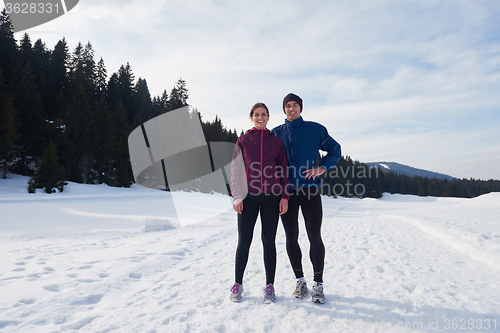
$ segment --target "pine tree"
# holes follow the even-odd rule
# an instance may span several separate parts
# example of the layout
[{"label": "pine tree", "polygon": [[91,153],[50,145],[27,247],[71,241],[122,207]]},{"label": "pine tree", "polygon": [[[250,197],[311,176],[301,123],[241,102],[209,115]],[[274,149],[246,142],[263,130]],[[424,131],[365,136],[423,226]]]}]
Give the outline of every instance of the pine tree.
[{"label": "pine tree", "polygon": [[64,169],[59,162],[59,160],[55,144],[51,141],[48,148],[44,152],[40,163],[33,177],[28,181],[28,192],[33,193],[39,188],[44,189],[46,193],[55,193],[56,189],[63,193],[64,188],[67,184],[65,181],[65,174]]},{"label": "pine tree", "polygon": [[90,42],[88,42],[85,46],[85,47],[82,54],[83,62],[83,67],[85,76],[91,83],[95,84],[96,80],[96,66],[94,58],[95,53]]},{"label": "pine tree", "polygon": [[5,8],[0,12],[0,68],[2,68],[5,82],[7,85],[11,83],[14,68],[12,64],[17,51],[17,45],[14,36],[13,28],[12,23],[8,14]]},{"label": "pine tree", "polygon": [[17,142],[20,136],[19,131],[20,123],[18,119],[16,110],[14,106],[14,100],[11,93],[7,91],[4,81],[2,69],[0,67],[0,101],[4,101],[5,103],[0,104],[0,155],[1,169],[3,172],[2,178],[5,179],[9,164],[13,161],[16,156]]},{"label": "pine tree", "polygon": [[65,96],[68,89],[69,81],[68,71],[69,69],[69,58],[70,60],[69,50],[66,42],[64,38],[58,41],[50,55],[49,67],[49,71],[51,75],[49,82],[51,86],[51,93],[55,96],[62,92],[63,96]]},{"label": "pine tree", "polygon": [[98,183],[109,183],[109,179],[112,172],[113,161],[112,157],[115,144],[114,138],[115,136],[115,126],[104,95],[102,95],[94,107],[95,119],[96,145],[94,169],[96,173],[96,179]]},{"label": "pine tree", "polygon": [[159,97],[153,97],[152,102],[152,118],[153,118],[161,114],[162,106],[161,107],[161,102]]},{"label": "pine tree", "polygon": [[131,65],[127,62],[127,66],[121,66],[118,72],[117,77],[118,86],[122,103],[125,108],[127,116],[127,122],[131,124],[133,123],[136,113],[134,106],[134,81],[135,77],[132,71]]},{"label": "pine tree", "polygon": [[181,78],[180,77],[175,86],[172,90],[170,96],[170,110],[174,110],[188,105],[187,102],[188,97],[189,97],[187,88],[186,87],[186,82]]},{"label": "pine tree", "polygon": [[115,142],[115,147],[113,151],[113,169],[111,175],[110,185],[120,187],[129,187],[134,181],[128,147],[128,137],[130,130],[127,120],[126,110],[122,103],[119,103],[116,108],[113,115],[115,129],[116,129],[114,138]]},{"label": "pine tree", "polygon": [[76,94],[80,86],[83,86],[89,100],[92,104],[95,100],[96,84],[96,71],[94,59],[94,52],[90,43],[87,43],[85,47],[79,42],[73,53],[70,63],[70,94],[72,95]]},{"label": "pine tree", "polygon": [[55,96],[57,96],[57,92],[53,93],[49,84],[49,80],[51,75],[49,69],[50,53],[47,49],[44,43],[39,38],[35,43],[32,49],[32,65],[33,73],[42,101],[44,109],[49,119],[53,119],[52,114],[53,116],[54,112],[52,108],[54,101]]},{"label": "pine tree", "polygon": [[149,91],[146,80],[141,78],[139,78],[135,86],[134,93],[134,109],[136,110],[136,114],[134,118],[133,127],[139,126],[139,125],[148,120],[151,119],[153,106],[151,101],[151,97]]},{"label": "pine tree", "polygon": [[160,114],[161,114],[165,113],[170,106],[170,102],[168,94],[166,90],[164,90],[161,97],[160,98],[160,104],[162,108],[161,107]]},{"label": "pine tree", "polygon": [[123,102],[121,102],[121,98],[119,84],[118,75],[117,73],[113,73],[110,78],[108,82],[106,90],[107,92],[107,100],[108,106],[111,110],[115,110],[119,106],[117,105]]},{"label": "pine tree", "polygon": [[97,65],[96,70],[96,91],[98,98],[99,98],[106,93],[107,83],[106,84],[107,75],[107,71],[104,62],[103,58],[101,57]]},{"label": "pine tree", "polygon": [[19,50],[19,54],[21,59],[21,65],[24,66],[28,63],[33,67],[34,59],[32,44],[28,34],[26,32],[20,42]]},{"label": "pine tree", "polygon": [[14,80],[14,87],[13,91],[14,101],[21,122],[20,131],[21,136],[19,141],[20,149],[19,155],[20,159],[19,163],[16,167],[16,171],[23,175],[30,175],[32,172],[32,164],[37,163],[43,152],[40,146],[40,142],[43,142],[47,126],[46,116],[43,107],[42,99],[35,81],[30,64],[28,62]]},{"label": "pine tree", "polygon": [[33,54],[33,70],[36,75],[40,75],[47,76],[48,72],[50,57],[51,53],[41,39],[38,39],[35,43],[32,50]]},{"label": "pine tree", "polygon": [[72,74],[79,70],[79,69],[83,67],[83,46],[81,42],[79,42],[75,48],[71,57],[69,61],[69,65],[70,73]]},{"label": "pine tree", "polygon": [[3,142],[0,146],[0,161],[2,161],[2,168],[3,174],[2,178],[5,179],[8,167],[11,162],[13,162],[17,155],[17,149],[18,147],[17,142],[20,136],[18,130],[20,125],[14,105],[13,97],[9,94],[8,96],[4,101],[6,102],[0,112],[0,142]]},{"label": "pine tree", "polygon": [[68,171],[69,180],[78,182],[87,183],[93,160],[93,156],[96,148],[95,122],[91,107],[90,101],[84,88],[81,84],[77,90],[69,107],[65,118],[66,128],[64,135],[64,160]]}]

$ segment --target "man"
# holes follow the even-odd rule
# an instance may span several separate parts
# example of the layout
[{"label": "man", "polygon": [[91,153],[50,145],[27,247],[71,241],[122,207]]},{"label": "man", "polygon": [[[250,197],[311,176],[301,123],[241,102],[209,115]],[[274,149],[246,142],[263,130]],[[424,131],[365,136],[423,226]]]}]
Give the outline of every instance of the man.
[{"label": "man", "polygon": [[[319,176],[335,167],[341,156],[341,147],[328,133],[325,127],[315,122],[304,121],[301,116],[303,105],[302,98],[290,92],[283,100],[283,108],[287,118],[284,124],[274,128],[272,132],[283,140],[288,160],[288,172],[290,196],[287,212],[281,216],[286,235],[286,247],[290,262],[297,279],[296,288],[292,295],[298,298],[304,298],[308,291],[302,267],[302,253],[298,242],[299,228],[298,221],[299,207],[301,208],[310,245],[310,257],[314,271],[312,301],[316,303],[325,303],[323,288],[323,273],[325,253],[325,248],[321,236],[322,213],[321,190],[321,181]],[[316,167],[320,150],[328,152]]]}]

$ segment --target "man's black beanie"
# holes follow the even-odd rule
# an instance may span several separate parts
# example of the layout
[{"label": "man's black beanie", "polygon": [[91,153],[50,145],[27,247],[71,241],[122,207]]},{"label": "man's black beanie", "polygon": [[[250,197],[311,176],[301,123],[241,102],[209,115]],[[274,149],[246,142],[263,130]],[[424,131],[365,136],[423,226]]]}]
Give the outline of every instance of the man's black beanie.
[{"label": "man's black beanie", "polygon": [[289,93],[288,95],[284,97],[283,102],[283,111],[284,109],[286,104],[290,101],[294,101],[298,103],[300,107],[300,112],[302,112],[303,107],[303,103],[301,98],[298,96],[292,93]]}]

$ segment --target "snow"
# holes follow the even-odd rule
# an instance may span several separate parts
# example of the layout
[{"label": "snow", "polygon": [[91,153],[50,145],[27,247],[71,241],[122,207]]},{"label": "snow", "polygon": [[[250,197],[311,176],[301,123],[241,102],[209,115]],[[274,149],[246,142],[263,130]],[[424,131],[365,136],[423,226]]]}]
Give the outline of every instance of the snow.
[{"label": "snow", "polygon": [[390,167],[385,164],[380,163],[379,165],[384,168],[386,169],[390,169]]},{"label": "snow", "polygon": [[[63,193],[47,194],[42,191],[29,195],[26,189],[27,177],[9,175],[9,179],[0,181],[0,332],[373,332],[500,332],[500,290],[498,281],[500,256],[500,193],[493,193],[472,199],[420,197],[386,194],[379,200],[323,197],[324,209],[323,236],[327,251],[324,282],[327,301],[323,305],[291,298],[295,280],[286,255],[284,231],[280,224],[277,236],[278,261],[275,286],[278,302],[268,305],[262,303],[262,295],[265,279],[258,222],[244,279],[245,292],[241,303],[229,302],[229,290],[234,281],[234,257],[237,241],[236,213],[232,211],[227,197],[215,194],[181,193],[184,203],[198,216],[204,212],[209,219],[186,223],[178,220],[170,193],[134,187],[128,189],[70,183]],[[311,286],[312,268],[308,258],[308,240],[302,223],[300,237],[306,279]],[[226,212],[214,216],[213,207],[222,203],[229,205]]]}]

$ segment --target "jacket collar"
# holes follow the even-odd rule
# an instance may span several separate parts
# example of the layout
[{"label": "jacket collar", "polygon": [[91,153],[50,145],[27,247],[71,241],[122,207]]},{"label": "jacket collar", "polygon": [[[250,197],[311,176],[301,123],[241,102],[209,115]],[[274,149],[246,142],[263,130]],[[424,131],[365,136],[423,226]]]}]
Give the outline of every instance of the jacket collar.
[{"label": "jacket collar", "polygon": [[255,132],[255,133],[259,132],[264,131],[264,134],[271,133],[269,129],[265,128],[267,129],[260,130],[254,127],[252,128],[246,131],[248,132],[245,133]]},{"label": "jacket collar", "polygon": [[285,119],[285,126],[289,127],[293,129],[298,129],[303,122],[303,119],[300,115],[300,117],[292,121]]}]

